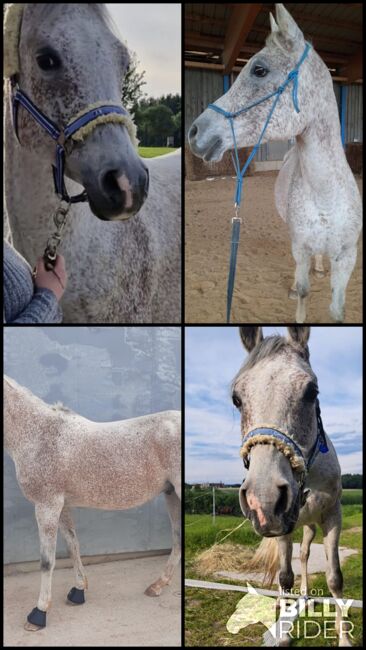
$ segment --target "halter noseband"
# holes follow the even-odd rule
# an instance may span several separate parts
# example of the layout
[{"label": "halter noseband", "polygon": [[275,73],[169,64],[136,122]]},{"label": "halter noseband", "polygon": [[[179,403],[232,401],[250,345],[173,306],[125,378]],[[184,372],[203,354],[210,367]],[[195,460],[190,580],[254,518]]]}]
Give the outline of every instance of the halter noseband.
[{"label": "halter noseband", "polygon": [[240,454],[243,458],[245,468],[249,470],[250,460],[250,449],[257,444],[274,444],[288,459],[293,469],[300,471],[298,482],[302,488],[305,479],[319,452],[326,453],[329,451],[326,441],[321,415],[319,401],[317,400],[316,407],[317,429],[317,438],[307,458],[305,458],[304,454],[299,446],[290,435],[270,427],[259,427],[248,432],[243,438]]},{"label": "halter noseband", "polygon": [[86,126],[94,122],[94,126],[101,122],[122,122],[127,128],[132,139],[134,135],[134,126],[128,112],[120,106],[105,102],[100,102],[87,108],[71,120],[64,128],[60,128],[38,108],[24,92],[20,90],[16,83],[12,80],[13,91],[12,96],[13,120],[14,130],[19,143],[18,130],[18,109],[20,105],[27,110],[34,119],[52,138],[56,143],[56,150],[55,165],[52,166],[55,191],[61,200],[71,203],[87,201],[87,194],[85,190],[76,196],[70,197],[67,192],[64,180],[65,157],[66,153],[65,146],[73,140],[81,140],[84,136]]}]

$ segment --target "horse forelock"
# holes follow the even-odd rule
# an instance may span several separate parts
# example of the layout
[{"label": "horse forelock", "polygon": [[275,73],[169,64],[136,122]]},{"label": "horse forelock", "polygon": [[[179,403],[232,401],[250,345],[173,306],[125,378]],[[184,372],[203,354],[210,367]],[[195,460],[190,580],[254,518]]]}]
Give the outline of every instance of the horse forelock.
[{"label": "horse forelock", "polygon": [[303,347],[292,341],[290,341],[285,337],[277,335],[273,335],[265,338],[257,344],[253,350],[251,351],[232,381],[232,389],[234,388],[235,384],[243,372],[252,368],[262,360],[271,358],[285,350],[291,350],[295,351],[305,364],[310,374],[315,376],[310,366],[309,359],[309,351],[308,346]]}]

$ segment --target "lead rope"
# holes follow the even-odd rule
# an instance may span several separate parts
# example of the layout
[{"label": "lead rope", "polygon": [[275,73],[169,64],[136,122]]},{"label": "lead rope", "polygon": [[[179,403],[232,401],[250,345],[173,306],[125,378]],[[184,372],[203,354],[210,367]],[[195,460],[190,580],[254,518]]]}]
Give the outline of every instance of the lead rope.
[{"label": "lead rope", "polygon": [[[64,287],[62,282],[54,268],[56,263],[57,254],[57,250],[62,240],[62,235],[66,225],[69,210],[70,210],[71,205],[70,201],[66,203],[66,207],[62,206],[63,201],[62,199],[59,206],[58,206],[53,214],[53,221],[56,228],[54,232],[50,236],[47,241],[43,256],[44,264],[47,271],[51,271],[55,274],[63,289]],[[37,270],[35,265],[32,272],[32,278],[34,282],[37,275]]]},{"label": "lead rope", "polygon": [[[238,246],[240,239],[240,228],[242,220],[239,214],[244,176],[250,164],[257,152],[260,146],[266,130],[281,95],[289,84],[293,82],[292,93],[292,99],[296,113],[300,112],[297,96],[298,84],[298,74],[299,68],[307,56],[311,46],[308,42],[300,59],[294,69],[290,71],[284,83],[279,86],[277,90],[246,107],[235,112],[228,112],[214,104],[208,104],[209,108],[221,114],[228,119],[232,133],[234,148],[234,156],[232,156],[233,165],[236,173],[236,185],[234,205],[234,215],[232,224],[229,271],[227,287],[227,301],[226,322],[230,324],[230,316],[235,278]],[[234,118],[267,100],[272,97],[275,97],[258,141],[245,163],[241,171],[240,164],[234,126]]]}]

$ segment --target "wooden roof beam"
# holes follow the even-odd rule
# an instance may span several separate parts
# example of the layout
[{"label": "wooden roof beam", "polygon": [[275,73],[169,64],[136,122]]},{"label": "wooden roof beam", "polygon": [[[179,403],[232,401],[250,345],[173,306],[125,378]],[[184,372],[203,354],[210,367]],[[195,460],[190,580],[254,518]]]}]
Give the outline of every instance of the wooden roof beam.
[{"label": "wooden roof beam", "polygon": [[228,74],[234,65],[239,53],[251,30],[257,16],[260,12],[262,8],[262,4],[243,4],[241,3],[233,6],[225,36],[223,55],[224,74]]}]

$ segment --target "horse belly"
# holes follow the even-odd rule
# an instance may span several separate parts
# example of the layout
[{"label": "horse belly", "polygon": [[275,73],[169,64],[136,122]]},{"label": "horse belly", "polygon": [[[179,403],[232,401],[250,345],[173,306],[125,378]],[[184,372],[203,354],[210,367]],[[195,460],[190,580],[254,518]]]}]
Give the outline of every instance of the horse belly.
[{"label": "horse belly", "polygon": [[116,483],[107,483],[101,484],[97,483],[91,492],[87,485],[80,481],[77,492],[66,492],[65,499],[66,504],[72,506],[112,510],[117,508],[122,510],[140,506],[165,490],[166,480],[161,479],[155,480],[152,484],[137,480],[123,480]]}]

